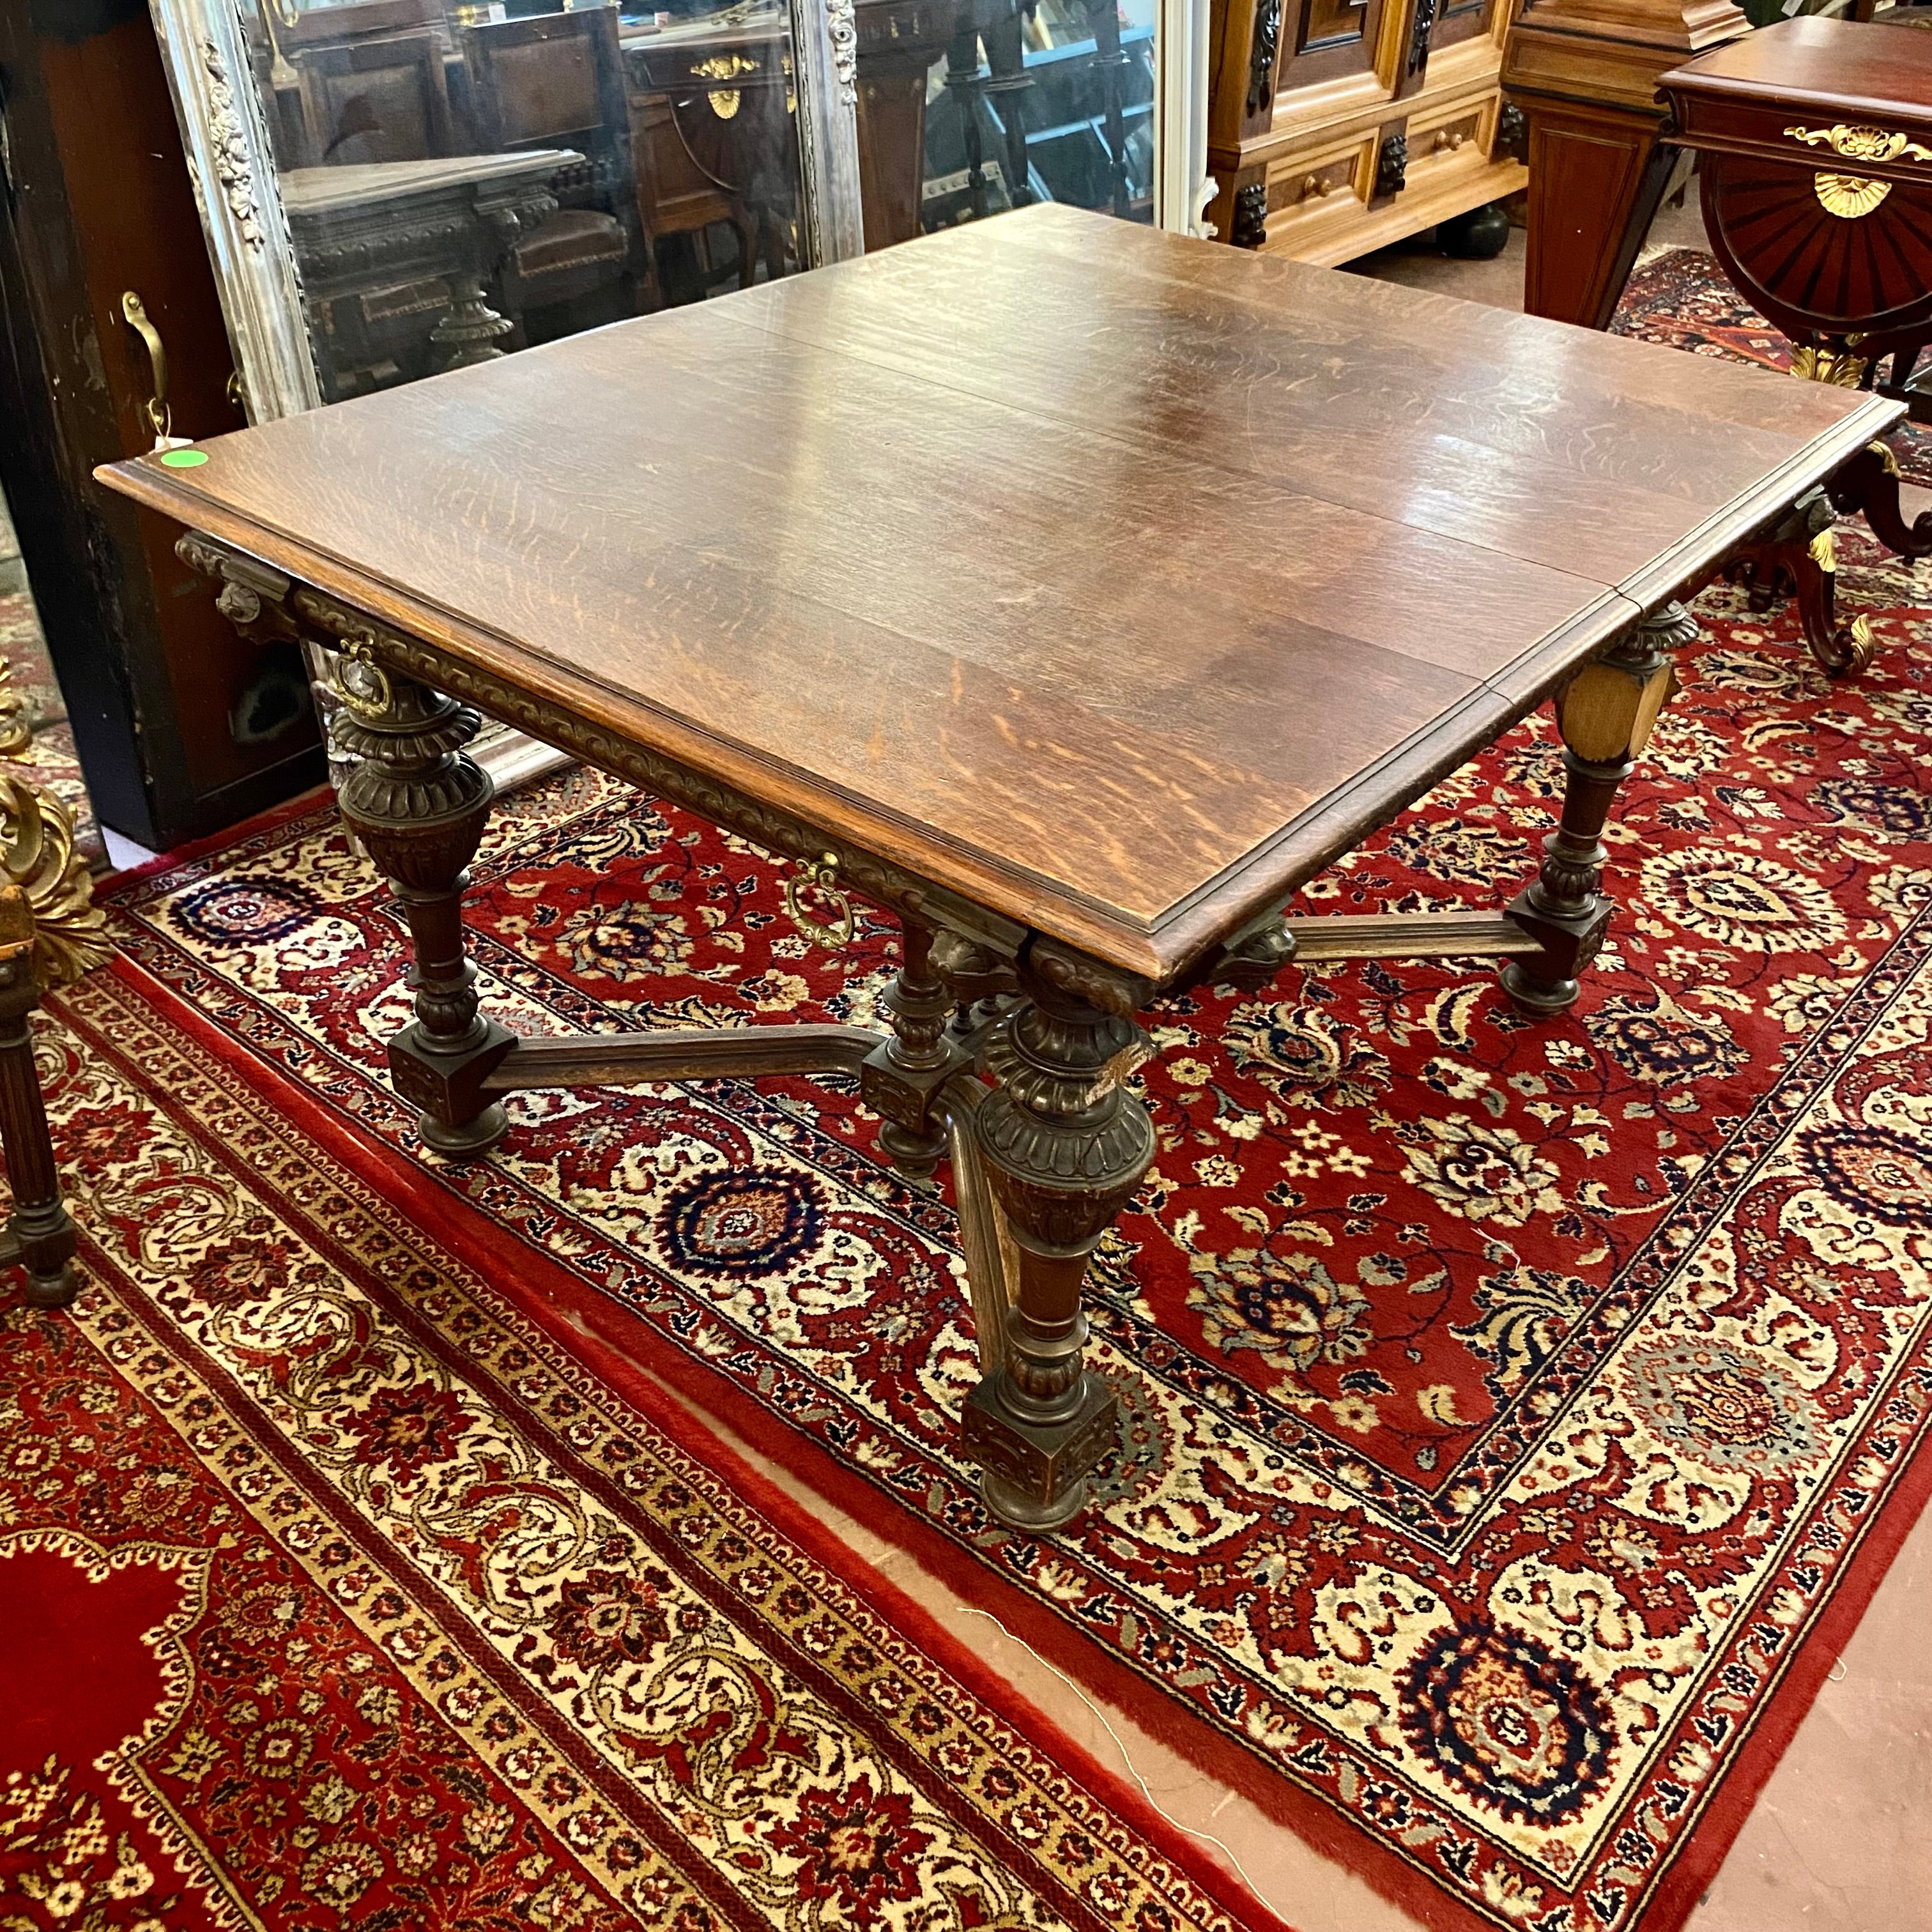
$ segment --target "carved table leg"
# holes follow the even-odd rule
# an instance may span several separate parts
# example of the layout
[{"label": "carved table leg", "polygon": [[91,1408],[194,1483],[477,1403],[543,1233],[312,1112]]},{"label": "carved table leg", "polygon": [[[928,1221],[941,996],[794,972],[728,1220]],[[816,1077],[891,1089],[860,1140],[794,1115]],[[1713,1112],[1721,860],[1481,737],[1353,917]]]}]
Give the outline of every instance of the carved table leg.
[{"label": "carved table leg", "polygon": [[506,352],[498,344],[515,331],[516,323],[489,307],[479,274],[465,272],[449,278],[450,304],[431,328],[429,338],[434,348],[439,373],[500,358]]},{"label": "carved table leg", "polygon": [[1876,652],[1876,640],[1868,616],[1860,613],[1847,626],[1839,623],[1836,602],[1835,533],[1828,523],[1804,544],[1792,546],[1785,560],[1792,580],[1807,644],[1816,662],[1832,676],[1864,669]]},{"label": "carved table leg", "polygon": [[1546,838],[1540,874],[1508,908],[1508,916],[1542,943],[1541,954],[1510,961],[1501,974],[1504,988],[1520,1006],[1539,1015],[1560,1012],[1576,1002],[1580,991],[1576,975],[1600,950],[1613,904],[1600,890],[1606,852],[1600,838],[1617,790],[1641,754],[1672,684],[1668,652],[1695,638],[1696,625],[1682,604],[1671,602],[1641,621],[1603,654],[1577,670],[1556,693],[1554,706],[1563,740],[1568,782],[1559,826]]},{"label": "carved table leg", "polygon": [[76,1246],[76,1231],[62,1202],[41,1089],[34,1063],[30,1016],[40,996],[27,946],[0,955],[0,1141],[3,1141],[14,1203],[9,1229],[26,1276],[26,1298],[31,1306],[46,1310],[71,1304],[80,1284],[71,1259]]},{"label": "carved table leg", "polygon": [[981,130],[977,117],[978,105],[982,93],[984,77],[980,72],[978,28],[975,20],[970,14],[963,21],[948,52],[945,84],[958,110],[967,163],[968,204],[974,219],[984,219],[989,211]]},{"label": "carved table leg", "polygon": [[1748,588],[1752,610],[1766,610],[1785,594],[1795,598],[1810,652],[1834,679],[1848,670],[1863,670],[1877,649],[1870,619],[1862,614],[1845,625],[1838,621],[1838,542],[1832,506],[1838,496],[1838,477],[1833,477],[1829,497],[1824,489],[1808,490],[1766,532],[1738,548],[1725,563],[1725,574]]},{"label": "carved table leg", "polygon": [[983,1467],[982,1495],[994,1515],[1021,1528],[1042,1532],[1064,1526],[1084,1505],[1088,1474],[1112,1444],[1116,1429],[1114,1395],[1082,1363],[1088,1325],[1080,1304],[1082,1285],[1093,1249],[1135,1192],[1154,1155],[1153,1129],[1144,1106],[1125,1088],[1126,1077],[1152,1051],[1130,1016],[1136,997],[1128,988],[1041,941],[1022,969],[1022,1000],[994,1026],[986,1047],[986,1066],[999,1084],[976,1112],[975,1138],[1017,1249],[1018,1298],[1006,1314],[1004,1360],[968,1396],[962,1418],[962,1452]]},{"label": "carved table leg", "polygon": [[1862,512],[1875,538],[1896,554],[1916,560],[1932,554],[1932,512],[1923,512],[1909,526],[1904,520],[1900,501],[1900,476],[1897,458],[1888,443],[1876,440],[1846,464],[1828,482],[1832,503],[1841,512]]},{"label": "carved table leg", "polygon": [[1000,118],[1006,152],[1004,168],[1010,206],[1016,208],[1030,205],[1033,200],[1023,99],[1034,84],[1024,65],[1021,8],[1016,2],[982,26],[989,74],[982,91]]},{"label": "carved table leg", "polygon": [[1726,566],[1726,572],[1748,587],[1753,610],[1766,610],[1778,596],[1788,592],[1795,597],[1808,646],[1820,665],[1833,676],[1865,668],[1875,652],[1876,642],[1868,617],[1861,614],[1846,625],[1839,623],[1836,604],[1836,563],[1834,504],[1838,480],[1834,478],[1830,496],[1823,488],[1808,491],[1766,533],[1736,550]]},{"label": "carved table leg", "polygon": [[415,956],[408,982],[416,992],[415,1019],[390,1042],[390,1065],[398,1094],[420,1107],[419,1132],[429,1146],[452,1156],[482,1153],[500,1139],[508,1125],[501,1102],[487,1102],[483,1083],[516,1043],[508,1030],[478,1014],[474,967],[464,956],[460,902],[494,791],[491,778],[462,748],[481,727],[478,713],[439,693],[352,658],[342,664],[338,736],[358,761],[344,777],[338,796],[343,817],[398,892],[410,930]]},{"label": "carved table leg", "polygon": [[1123,98],[1129,58],[1121,48],[1118,0],[1091,0],[1088,9],[1089,24],[1095,34],[1096,50],[1093,67],[1101,82],[1111,208],[1116,218],[1126,219],[1130,213]]},{"label": "carved table leg", "polygon": [[947,1127],[933,1103],[940,1087],[967,1063],[967,1056],[947,1035],[956,995],[932,964],[934,932],[909,918],[903,922],[900,971],[881,998],[893,1028],[892,1036],[870,1055],[860,1071],[864,1102],[881,1116],[880,1148],[903,1173],[920,1180],[931,1174],[946,1149]]}]

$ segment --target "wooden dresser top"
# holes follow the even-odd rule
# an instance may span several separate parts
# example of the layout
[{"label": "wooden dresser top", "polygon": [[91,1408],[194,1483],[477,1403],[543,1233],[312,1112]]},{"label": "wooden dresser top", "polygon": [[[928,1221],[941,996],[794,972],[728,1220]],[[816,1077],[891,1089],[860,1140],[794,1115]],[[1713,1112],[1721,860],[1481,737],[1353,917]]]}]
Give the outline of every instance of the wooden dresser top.
[{"label": "wooden dresser top", "polygon": [[1813,112],[1921,119],[1932,114],[1932,34],[1887,24],[1804,16],[1773,22],[1704,54],[1666,75],[1660,84],[1676,89],[1768,100]]},{"label": "wooden dresser top", "polygon": [[210,441],[198,469],[141,458],[100,472],[103,480],[518,687],[1128,970],[1162,980],[1393,814],[1521,714],[1568,668],[1885,427],[1899,409],[1872,398],[1044,206],[867,257]]}]

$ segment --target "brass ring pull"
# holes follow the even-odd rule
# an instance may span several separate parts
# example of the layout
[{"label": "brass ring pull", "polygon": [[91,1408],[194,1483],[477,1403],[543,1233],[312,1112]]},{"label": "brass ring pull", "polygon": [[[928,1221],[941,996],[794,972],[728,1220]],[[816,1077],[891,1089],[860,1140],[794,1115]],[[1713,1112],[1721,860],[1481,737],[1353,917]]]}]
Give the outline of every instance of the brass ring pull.
[{"label": "brass ring pull", "polygon": [[367,638],[345,640],[331,667],[330,684],[336,696],[352,715],[366,722],[381,721],[388,715],[392,700],[392,686],[386,670],[375,660],[371,645]]},{"label": "brass ring pull", "polygon": [[148,315],[142,298],[136,291],[128,290],[120,297],[123,319],[139,335],[147,352],[152,372],[152,392],[143,406],[158,450],[171,446],[171,416],[167,398],[169,383],[166,354],[162,338]]},{"label": "brass ring pull", "polygon": [[[838,855],[828,850],[814,862],[801,862],[800,871],[787,877],[784,888],[784,902],[788,912],[800,930],[812,942],[833,950],[850,945],[855,932],[854,914],[849,897],[837,884]],[[808,913],[802,903],[802,887],[807,887],[821,900],[837,908],[836,919],[823,922]]]}]

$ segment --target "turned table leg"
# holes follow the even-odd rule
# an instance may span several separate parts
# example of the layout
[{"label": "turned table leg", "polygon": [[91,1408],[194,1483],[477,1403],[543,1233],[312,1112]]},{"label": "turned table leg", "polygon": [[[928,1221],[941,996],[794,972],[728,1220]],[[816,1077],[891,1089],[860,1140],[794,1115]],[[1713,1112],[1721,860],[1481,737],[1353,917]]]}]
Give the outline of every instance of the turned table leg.
[{"label": "turned table leg", "polygon": [[931,929],[909,918],[903,920],[900,970],[880,999],[893,1030],[861,1068],[862,1095],[866,1104],[882,1117],[880,1147],[901,1172],[916,1180],[929,1177],[946,1149],[946,1122],[934,1104],[940,1088],[968,1063],[968,1057],[948,1036],[948,1025],[955,1004],[954,992],[934,968],[932,957],[934,935]]},{"label": "turned table leg", "polygon": [[62,1201],[43,1096],[34,1060],[30,1017],[40,997],[28,945],[0,954],[0,1143],[3,1142],[14,1207],[8,1228],[26,1276],[26,1298],[32,1306],[48,1310],[70,1304],[78,1291],[79,1277],[71,1261],[76,1246],[76,1232]]},{"label": "turned table leg", "polygon": [[1043,1532],[1066,1524],[1085,1504],[1088,1474],[1113,1444],[1117,1428],[1112,1391],[1083,1366],[1088,1324],[1081,1306],[1082,1285],[1094,1248],[1135,1192],[1154,1155],[1154,1130],[1144,1107],[1124,1084],[1152,1049],[1132,1016],[1136,997],[1123,985],[1043,942],[1036,942],[1021,970],[1022,1000],[996,1023],[987,1040],[984,1064],[998,1084],[976,1110],[974,1132],[989,1183],[1015,1240],[1017,1296],[1007,1314],[1002,1360],[968,1396],[962,1419],[962,1452],[983,1467],[982,1495],[994,1515],[1018,1527]]},{"label": "turned table leg", "polygon": [[1566,681],[1554,698],[1568,780],[1558,828],[1546,838],[1539,874],[1508,908],[1508,916],[1541,943],[1541,953],[1510,961],[1501,975],[1504,988],[1519,1005],[1534,1014],[1553,1014],[1572,1005],[1580,994],[1577,975],[1599,952],[1609,923],[1613,902],[1600,890],[1606,852],[1600,838],[1618,789],[1643,750],[1672,683],[1668,652],[1696,637],[1696,624],[1682,604],[1672,602],[1660,608]]},{"label": "turned table leg", "polygon": [[415,958],[407,980],[415,992],[415,1018],[390,1042],[390,1065],[398,1094],[420,1108],[419,1131],[428,1146],[452,1156],[479,1154],[496,1144],[508,1126],[502,1105],[487,1100],[484,1083],[515,1044],[515,1036],[478,1012],[475,967],[465,956],[460,903],[494,791],[490,776],[462,749],[481,727],[478,713],[440,694],[352,656],[341,664],[338,735],[344,749],[358,760],[342,779],[338,796],[343,817],[399,895],[411,934]]},{"label": "turned table leg", "polygon": [[429,339],[434,349],[438,374],[498,359],[506,353],[499,344],[514,332],[516,322],[490,308],[479,274],[464,272],[449,278],[450,300],[448,307],[430,329]]}]

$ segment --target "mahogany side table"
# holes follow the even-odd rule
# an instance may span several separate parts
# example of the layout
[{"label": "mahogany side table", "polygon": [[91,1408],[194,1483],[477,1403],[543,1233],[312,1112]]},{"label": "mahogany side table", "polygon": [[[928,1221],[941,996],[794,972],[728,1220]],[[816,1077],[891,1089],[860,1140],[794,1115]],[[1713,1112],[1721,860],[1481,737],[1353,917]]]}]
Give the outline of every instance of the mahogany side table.
[{"label": "mahogany side table", "polygon": [[[1932,35],[1834,19],[1784,20],[1706,53],[1662,76],[1659,87],[1672,113],[1675,143],[1702,151],[1702,206],[1713,248],[1734,286],[1794,343],[1793,374],[1845,388],[1876,389],[1906,403],[1914,420],[1932,422],[1932,387],[1912,370],[1932,335]],[[1832,499],[1840,510],[1862,509],[1877,537],[1894,551],[1914,559],[1932,552],[1932,512],[1908,526],[1900,513],[1898,466],[1888,447],[1875,442],[1831,482]]]}]

